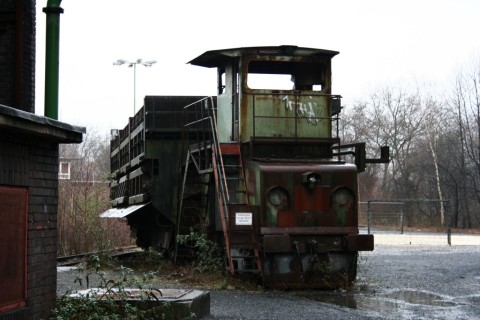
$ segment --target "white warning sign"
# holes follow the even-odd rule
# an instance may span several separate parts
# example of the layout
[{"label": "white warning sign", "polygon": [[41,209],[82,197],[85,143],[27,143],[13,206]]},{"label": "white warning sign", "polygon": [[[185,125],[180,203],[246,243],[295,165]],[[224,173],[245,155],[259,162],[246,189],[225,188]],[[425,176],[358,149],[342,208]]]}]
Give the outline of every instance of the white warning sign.
[{"label": "white warning sign", "polygon": [[238,225],[252,225],[252,213],[250,212],[237,212],[235,215],[235,224]]}]

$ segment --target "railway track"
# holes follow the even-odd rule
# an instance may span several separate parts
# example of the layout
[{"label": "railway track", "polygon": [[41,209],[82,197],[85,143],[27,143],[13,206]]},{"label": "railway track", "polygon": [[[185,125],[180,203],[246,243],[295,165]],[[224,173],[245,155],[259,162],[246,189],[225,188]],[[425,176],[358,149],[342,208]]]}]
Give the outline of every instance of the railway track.
[{"label": "railway track", "polygon": [[143,249],[135,246],[126,247],[118,248],[106,251],[100,251],[84,253],[74,255],[62,256],[57,257],[57,266],[72,266],[86,261],[90,255],[98,254],[106,254],[110,257],[123,258],[135,254],[139,252],[143,252]]}]

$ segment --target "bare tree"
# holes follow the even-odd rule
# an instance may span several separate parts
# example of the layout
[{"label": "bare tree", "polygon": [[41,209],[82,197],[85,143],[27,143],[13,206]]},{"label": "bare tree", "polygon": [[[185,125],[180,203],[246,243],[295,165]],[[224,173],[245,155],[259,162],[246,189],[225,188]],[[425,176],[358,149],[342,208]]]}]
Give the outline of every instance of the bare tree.
[{"label": "bare tree", "polygon": [[452,113],[455,117],[456,121],[455,125],[458,144],[458,173],[461,177],[459,210],[456,217],[460,227],[470,228],[473,222],[479,224],[479,218],[477,212],[480,199],[480,86],[480,65],[474,63],[468,72],[460,71],[456,76],[451,96],[448,100],[449,105]]},{"label": "bare tree", "polygon": [[[453,214],[453,227],[468,228],[480,226],[480,59],[467,70],[459,72],[454,80],[447,98],[440,100],[431,96],[430,92],[420,90],[408,91],[401,88],[385,87],[370,94],[368,98],[356,102],[351,110],[345,109],[342,121],[341,135],[345,142],[367,142],[367,153],[375,156],[379,146],[386,145],[390,146],[391,163],[381,166],[371,166],[359,177],[361,194],[366,198],[377,198],[383,194],[383,198],[431,198],[440,200],[451,199]],[[446,212],[444,207],[440,205],[439,215],[442,226],[446,221]]]},{"label": "bare tree", "polygon": [[442,181],[440,173],[439,152],[440,148],[439,143],[439,137],[446,132],[446,124],[448,115],[443,104],[438,102],[437,100],[427,96],[424,100],[425,102],[425,119],[424,123],[425,133],[425,141],[431,156],[434,169],[433,179],[435,183],[437,195],[440,202],[440,222],[443,227],[445,224],[445,206],[443,205],[444,197],[442,190]]},{"label": "bare tree", "polygon": [[100,219],[99,214],[109,209],[109,188],[108,181],[109,143],[94,133],[88,133],[81,145],[60,145],[60,159],[70,163],[70,179],[60,179],[59,184],[59,201],[58,230],[59,244],[58,251],[59,255],[63,255],[102,250],[117,246],[131,244],[128,227],[123,223],[110,219]]},{"label": "bare tree", "polygon": [[397,197],[408,197],[410,192],[415,190],[415,186],[411,184],[412,164],[410,160],[410,156],[416,147],[417,138],[422,134],[425,115],[423,102],[418,93],[410,94],[401,89],[385,88],[370,95],[370,100],[358,102],[354,106],[353,113],[348,117],[354,117],[350,122],[353,127],[350,136],[354,141],[366,141],[369,148],[368,153],[376,153],[380,146],[389,145],[391,149],[391,162],[383,167],[381,175],[381,189],[391,193],[395,193]]}]

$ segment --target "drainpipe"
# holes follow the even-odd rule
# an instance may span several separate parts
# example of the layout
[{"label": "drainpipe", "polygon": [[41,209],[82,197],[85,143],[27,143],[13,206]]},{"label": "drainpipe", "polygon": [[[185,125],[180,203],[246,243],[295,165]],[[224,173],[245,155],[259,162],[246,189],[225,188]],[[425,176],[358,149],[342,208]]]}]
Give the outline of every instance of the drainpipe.
[{"label": "drainpipe", "polygon": [[45,72],[45,109],[44,116],[53,119],[58,120],[58,99],[59,77],[59,44],[60,22],[60,14],[65,11],[60,6],[61,0],[48,0],[47,7],[43,8],[43,12],[45,12],[47,16],[46,25],[46,49]]}]

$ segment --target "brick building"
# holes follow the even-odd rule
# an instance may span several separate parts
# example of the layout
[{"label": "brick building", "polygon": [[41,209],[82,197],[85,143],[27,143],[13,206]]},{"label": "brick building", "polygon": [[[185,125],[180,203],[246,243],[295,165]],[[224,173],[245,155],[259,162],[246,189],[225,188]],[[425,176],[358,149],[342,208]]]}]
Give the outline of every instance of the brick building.
[{"label": "brick building", "polygon": [[0,5],[0,320],[11,319],[48,319],[55,304],[56,294],[57,211],[58,165],[58,147],[60,143],[80,143],[85,129],[33,114],[35,95],[35,0],[1,0]]}]

